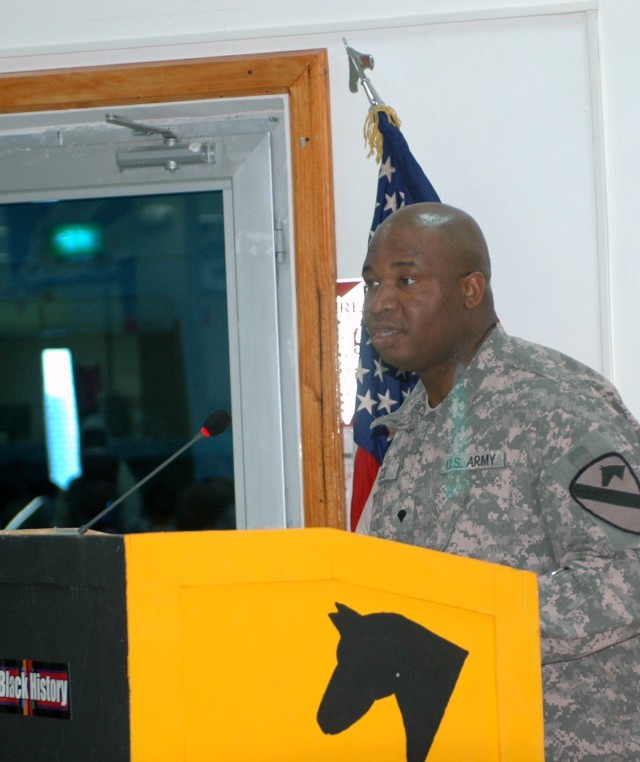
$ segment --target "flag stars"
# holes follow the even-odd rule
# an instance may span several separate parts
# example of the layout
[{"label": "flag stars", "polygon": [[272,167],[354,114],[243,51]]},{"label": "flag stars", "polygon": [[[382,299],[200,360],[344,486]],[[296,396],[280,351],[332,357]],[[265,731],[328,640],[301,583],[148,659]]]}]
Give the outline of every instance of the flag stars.
[{"label": "flag stars", "polygon": [[389,368],[385,366],[380,358],[373,357],[375,366],[374,377],[379,377],[380,381],[384,381],[384,374]]},{"label": "flag stars", "polygon": [[356,375],[359,383],[363,385],[365,375],[370,372],[370,369],[366,368],[362,364],[362,360],[360,359]]},{"label": "flag stars", "polygon": [[397,200],[396,193],[389,194],[385,193],[385,204],[382,211],[390,211],[391,214],[397,210]]},{"label": "flag stars", "polygon": [[369,414],[373,416],[373,409],[378,403],[372,399],[370,390],[367,390],[366,395],[357,395],[359,402],[358,407],[356,412],[366,409]]},{"label": "flag stars", "polygon": [[391,158],[389,155],[386,160],[381,163],[379,171],[378,179],[386,178],[387,182],[391,183],[392,177],[396,170],[391,163]]},{"label": "flag stars", "polygon": [[397,405],[397,400],[393,400],[391,397],[391,393],[389,389],[387,389],[384,394],[378,393],[379,401],[378,405],[380,409],[384,409],[388,413],[392,413],[392,406]]}]

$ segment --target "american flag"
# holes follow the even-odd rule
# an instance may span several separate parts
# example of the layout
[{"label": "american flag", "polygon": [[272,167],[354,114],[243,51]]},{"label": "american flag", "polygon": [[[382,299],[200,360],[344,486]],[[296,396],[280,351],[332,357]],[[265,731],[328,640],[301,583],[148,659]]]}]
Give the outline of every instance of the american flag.
[{"label": "american flag", "polygon": [[[388,433],[384,427],[369,428],[376,417],[392,412],[397,408],[415,385],[418,376],[398,370],[384,363],[371,344],[364,323],[361,330],[359,367],[357,373],[357,397],[354,421],[354,440],[357,447],[355,454],[350,523],[352,531],[356,527],[383,458],[389,446]],[[441,200],[412,154],[399,128],[397,118],[392,111],[390,119],[384,106],[377,109],[378,128],[382,138],[382,154],[379,170],[377,195],[370,236],[384,219],[401,207],[417,202]]]}]

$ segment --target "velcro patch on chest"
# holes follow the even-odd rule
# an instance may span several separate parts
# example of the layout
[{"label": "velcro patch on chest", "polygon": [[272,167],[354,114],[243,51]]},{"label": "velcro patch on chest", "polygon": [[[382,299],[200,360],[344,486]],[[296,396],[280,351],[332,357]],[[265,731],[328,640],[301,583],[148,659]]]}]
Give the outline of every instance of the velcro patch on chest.
[{"label": "velcro patch on chest", "polygon": [[576,475],[570,485],[570,492],[573,498],[586,510],[598,518],[619,529],[640,535],[640,481],[626,460],[618,453],[607,453],[586,464]]},{"label": "velcro patch on chest", "polygon": [[444,460],[441,473],[447,473],[457,471],[464,471],[494,468],[503,468],[505,465],[505,456],[503,451],[488,451],[484,452],[454,453],[447,455]]}]

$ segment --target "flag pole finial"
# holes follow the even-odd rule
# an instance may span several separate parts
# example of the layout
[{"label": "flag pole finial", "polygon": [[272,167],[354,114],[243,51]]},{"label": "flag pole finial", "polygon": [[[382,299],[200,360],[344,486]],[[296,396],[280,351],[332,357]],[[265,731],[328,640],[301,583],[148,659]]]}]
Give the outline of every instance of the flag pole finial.
[{"label": "flag pole finial", "polygon": [[380,163],[382,159],[383,139],[379,129],[379,113],[384,111],[390,123],[400,128],[400,121],[394,109],[386,105],[380,97],[365,73],[364,69],[374,69],[374,60],[372,55],[358,52],[348,44],[347,40],[342,38],[349,58],[349,85],[351,92],[357,93],[359,81],[362,86],[371,104],[365,121],[364,130],[365,146],[369,149],[368,156],[375,156],[376,162]]},{"label": "flag pole finial", "polygon": [[361,53],[356,50],[348,44],[347,40],[343,37],[343,41],[349,58],[349,87],[351,92],[357,93],[359,81],[372,107],[384,105],[384,103],[367,76],[364,69],[374,69],[374,59],[371,54]]}]

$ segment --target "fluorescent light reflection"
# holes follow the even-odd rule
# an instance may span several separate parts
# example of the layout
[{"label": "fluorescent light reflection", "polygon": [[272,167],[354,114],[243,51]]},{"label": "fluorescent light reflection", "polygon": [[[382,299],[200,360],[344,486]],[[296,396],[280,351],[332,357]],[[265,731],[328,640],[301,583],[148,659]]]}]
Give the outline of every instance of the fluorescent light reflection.
[{"label": "fluorescent light reflection", "polygon": [[42,352],[42,363],[44,386],[44,402],[46,437],[48,457],[49,477],[51,481],[63,490],[67,489],[70,482],[82,473],[80,455],[80,440],[71,352],[67,349],[47,349]]}]

